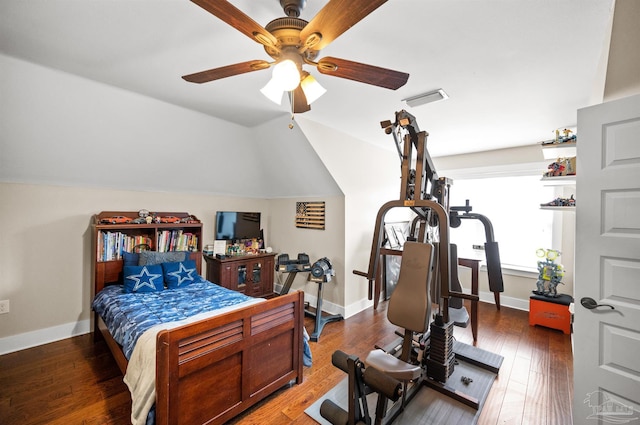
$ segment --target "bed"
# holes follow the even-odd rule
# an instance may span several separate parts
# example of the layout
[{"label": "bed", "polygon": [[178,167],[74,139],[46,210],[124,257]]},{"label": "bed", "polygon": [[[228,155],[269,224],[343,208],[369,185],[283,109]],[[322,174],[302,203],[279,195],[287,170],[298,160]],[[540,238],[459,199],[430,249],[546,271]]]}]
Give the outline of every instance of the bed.
[{"label": "bed", "polygon": [[[136,348],[129,349],[126,342],[117,342],[100,314],[95,313],[95,337],[105,339],[131,390],[141,381],[148,385],[149,378],[154,384],[142,405],[148,404],[149,396],[155,403],[155,421],[156,425],[181,424],[222,424],[291,382],[301,383],[303,378],[303,339],[304,295],[301,291],[265,300],[241,300],[235,305],[228,305],[216,313],[202,313],[191,318],[169,323],[155,323],[136,337]],[[105,288],[112,291],[123,283],[123,261],[96,262],[95,279],[95,293],[97,297]],[[138,343],[150,339],[151,349],[147,344],[146,355],[137,355]],[[139,409],[142,402],[133,399],[132,417],[141,415]],[[139,373],[142,368],[148,378],[128,377],[134,369]]]}]

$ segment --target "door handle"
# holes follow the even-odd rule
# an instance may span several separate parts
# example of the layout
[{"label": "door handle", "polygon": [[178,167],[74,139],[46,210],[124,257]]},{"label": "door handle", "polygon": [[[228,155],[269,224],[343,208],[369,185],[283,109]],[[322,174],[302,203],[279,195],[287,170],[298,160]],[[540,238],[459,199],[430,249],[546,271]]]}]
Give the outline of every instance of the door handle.
[{"label": "door handle", "polygon": [[600,307],[610,307],[612,310],[615,309],[614,306],[607,304],[598,304],[593,298],[587,297],[583,297],[580,301],[582,306],[588,309],[594,309]]}]

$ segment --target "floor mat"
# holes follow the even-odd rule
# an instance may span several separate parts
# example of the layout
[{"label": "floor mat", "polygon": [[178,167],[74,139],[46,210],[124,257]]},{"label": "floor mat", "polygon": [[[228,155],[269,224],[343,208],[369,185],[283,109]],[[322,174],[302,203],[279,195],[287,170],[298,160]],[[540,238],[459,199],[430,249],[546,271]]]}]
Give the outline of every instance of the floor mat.
[{"label": "floor mat", "polygon": [[[454,424],[467,425],[476,423],[488,394],[497,375],[494,371],[479,367],[467,360],[467,357],[483,359],[489,357],[494,360],[493,366],[497,365],[497,371],[502,361],[502,357],[468,345],[457,343],[456,352],[464,351],[464,358],[458,357],[458,362],[452,374],[447,381],[446,385],[455,391],[459,391],[470,397],[478,400],[480,408],[477,410],[425,385],[421,388],[393,424]],[[329,399],[347,411],[347,399],[348,380],[346,376],[340,383],[329,391],[304,412],[318,423],[325,425],[332,425],[319,414],[320,406],[324,400]],[[366,397],[372,420],[375,416],[375,409],[377,394],[371,394]],[[462,376],[473,379],[468,385],[463,382]]]}]

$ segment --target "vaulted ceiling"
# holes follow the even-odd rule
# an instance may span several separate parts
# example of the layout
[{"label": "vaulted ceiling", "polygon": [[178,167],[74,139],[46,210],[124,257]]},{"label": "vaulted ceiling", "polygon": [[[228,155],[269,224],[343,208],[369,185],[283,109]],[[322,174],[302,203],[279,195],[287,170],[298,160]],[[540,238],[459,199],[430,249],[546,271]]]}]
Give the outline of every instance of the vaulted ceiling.
[{"label": "vaulted ceiling", "polygon": [[[389,147],[391,142],[378,123],[392,118],[395,111],[406,108],[417,117],[421,129],[429,131],[430,154],[437,156],[533,144],[552,137],[553,129],[575,126],[577,109],[589,105],[602,94],[603,78],[613,0],[389,0],[322,50],[320,55],[347,59],[410,73],[408,84],[395,91],[321,74],[312,68],[307,69],[328,90],[303,117],[371,143]],[[3,0],[0,4],[0,53],[12,56],[135,92],[249,127],[260,125],[288,111],[288,102],[279,106],[266,99],[259,91],[272,76],[268,69],[201,84],[188,83],[181,79],[182,75],[254,59],[271,61],[262,46],[188,0]],[[232,4],[262,25],[284,15],[278,0],[231,0]],[[450,99],[409,109],[401,100],[440,87],[450,95]],[[300,17],[310,21],[328,0],[309,0]]]}]

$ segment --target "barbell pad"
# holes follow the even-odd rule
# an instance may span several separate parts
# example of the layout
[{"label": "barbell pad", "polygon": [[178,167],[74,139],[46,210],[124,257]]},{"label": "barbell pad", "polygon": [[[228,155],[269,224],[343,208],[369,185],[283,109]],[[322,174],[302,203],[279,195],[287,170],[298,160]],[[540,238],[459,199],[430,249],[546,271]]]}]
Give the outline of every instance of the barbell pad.
[{"label": "barbell pad", "polygon": [[336,425],[348,425],[349,413],[343,409],[333,402],[332,400],[327,399],[322,402],[320,409],[320,413],[322,417],[328,420],[331,424]]},{"label": "barbell pad", "polygon": [[503,292],[504,288],[503,281],[498,244],[497,242],[485,242],[485,252],[487,263],[487,270],[489,287],[491,292]]},{"label": "barbell pad", "polygon": [[340,350],[337,350],[333,353],[332,358],[332,364],[339,369],[345,372],[345,373],[349,373],[348,365],[348,361],[349,355],[348,355]]},{"label": "barbell pad", "polygon": [[401,382],[372,367],[369,367],[365,369],[363,378],[366,385],[367,385],[376,392],[381,394],[393,401],[396,402],[402,393],[402,386]]}]

